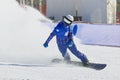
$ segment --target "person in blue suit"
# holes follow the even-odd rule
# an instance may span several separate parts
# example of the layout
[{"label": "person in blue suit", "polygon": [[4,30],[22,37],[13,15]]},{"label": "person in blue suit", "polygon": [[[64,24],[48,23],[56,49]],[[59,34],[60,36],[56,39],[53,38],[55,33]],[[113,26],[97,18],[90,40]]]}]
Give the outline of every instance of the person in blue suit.
[{"label": "person in blue suit", "polygon": [[74,33],[72,29],[73,29],[71,25],[74,20],[73,16],[69,15],[68,15],[64,17],[62,21],[60,21],[51,33],[49,37],[47,39],[43,45],[46,49],[47,48],[50,41],[54,36],[56,36],[56,40],[58,47],[58,48],[62,55],[65,61],[68,62],[71,60],[69,53],[68,54],[67,49],[68,49],[78,58],[82,61],[83,65],[85,65],[85,66],[89,64],[89,62],[85,54],[84,54],[77,50],[76,46],[73,40],[73,33]]}]

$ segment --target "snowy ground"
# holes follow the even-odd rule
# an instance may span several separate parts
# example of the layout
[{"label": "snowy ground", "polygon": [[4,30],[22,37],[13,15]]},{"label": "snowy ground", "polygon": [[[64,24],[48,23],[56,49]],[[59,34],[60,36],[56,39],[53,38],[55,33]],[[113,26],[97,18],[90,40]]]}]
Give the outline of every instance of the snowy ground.
[{"label": "snowy ground", "polygon": [[[0,80],[120,80],[120,68],[119,70],[120,64],[120,48],[118,47],[114,47],[96,46],[86,45],[80,44],[79,40],[75,38],[75,42],[79,50],[87,55],[91,63],[92,62],[106,63],[107,67],[104,70],[98,71],[81,67],[78,67],[64,64],[52,64],[51,65],[50,60],[57,57],[58,58],[62,58],[60,53],[59,52],[55,43],[55,38],[50,42],[49,47],[45,49],[42,45],[48,36],[51,31],[47,24],[52,22],[50,20],[46,18],[37,11],[27,6],[25,7],[21,7],[13,0],[3,0],[0,4],[0,23],[0,45]],[[9,64],[14,64],[35,65],[40,65],[31,67],[22,66],[8,65]],[[74,60],[78,61],[78,59],[69,52],[71,56],[72,60]]]},{"label": "snowy ground", "polygon": [[[58,64],[52,65],[54,64],[43,63],[45,64],[38,67],[28,67],[16,66],[0,65],[0,80],[119,80],[120,78],[119,76],[120,72],[119,68],[120,66],[120,62],[119,64],[120,58],[120,49],[118,48],[98,46],[91,46],[81,45],[80,47],[83,52],[85,51],[87,55],[91,61],[96,62],[106,63],[107,65],[107,66],[104,70],[100,71],[92,70],[94,69],[89,69],[81,67],[72,66],[64,64]],[[42,57],[40,56],[39,56],[40,58]]]}]

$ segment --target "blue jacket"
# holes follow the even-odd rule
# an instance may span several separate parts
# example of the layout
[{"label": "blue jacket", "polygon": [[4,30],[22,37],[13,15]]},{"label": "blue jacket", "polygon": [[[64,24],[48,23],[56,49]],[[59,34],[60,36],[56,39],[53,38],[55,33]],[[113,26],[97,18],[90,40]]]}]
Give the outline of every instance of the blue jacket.
[{"label": "blue jacket", "polygon": [[71,27],[73,26],[67,26],[65,22],[63,21],[59,22],[58,24],[54,29],[46,41],[46,43],[50,43],[49,42],[55,35],[56,37],[57,43],[60,44],[58,43],[62,44],[66,44],[69,40],[72,40],[72,28]]}]

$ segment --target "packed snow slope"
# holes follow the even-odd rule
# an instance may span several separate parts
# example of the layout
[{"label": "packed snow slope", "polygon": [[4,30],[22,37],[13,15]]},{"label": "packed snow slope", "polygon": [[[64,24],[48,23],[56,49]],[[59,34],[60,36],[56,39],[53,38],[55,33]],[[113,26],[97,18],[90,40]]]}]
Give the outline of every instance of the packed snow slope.
[{"label": "packed snow slope", "polygon": [[[43,44],[46,39],[51,31],[47,23],[52,24],[50,20],[43,16],[41,13],[34,9],[28,6],[21,7],[15,0],[2,0],[0,3],[0,80],[120,80],[120,75],[119,77],[120,71],[119,69],[120,65],[120,48],[118,47],[113,47],[95,46],[81,45],[79,40],[75,38],[75,42],[79,50],[87,55],[91,63],[92,62],[106,63],[107,67],[104,70],[100,71],[96,71],[96,70],[79,67],[64,64],[54,64],[50,63],[50,60],[57,57],[62,58],[60,53],[59,52],[55,43],[55,38],[51,41],[48,48],[43,48]],[[11,64],[15,64],[36,65],[40,65],[38,66],[28,67],[11,65]],[[72,60],[80,61],[78,59],[69,52],[71,56]]]}]

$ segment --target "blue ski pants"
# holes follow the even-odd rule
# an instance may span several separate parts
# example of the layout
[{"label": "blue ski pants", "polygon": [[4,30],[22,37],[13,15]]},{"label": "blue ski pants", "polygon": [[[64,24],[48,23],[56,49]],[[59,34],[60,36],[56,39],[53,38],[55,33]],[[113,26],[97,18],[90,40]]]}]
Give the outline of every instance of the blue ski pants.
[{"label": "blue ski pants", "polygon": [[87,62],[88,60],[85,54],[84,54],[77,50],[76,45],[73,43],[72,47],[70,47],[66,44],[63,44],[57,43],[59,51],[60,51],[65,60],[70,59],[70,56],[68,52],[67,54],[67,49],[68,49],[78,58],[83,62]]}]

